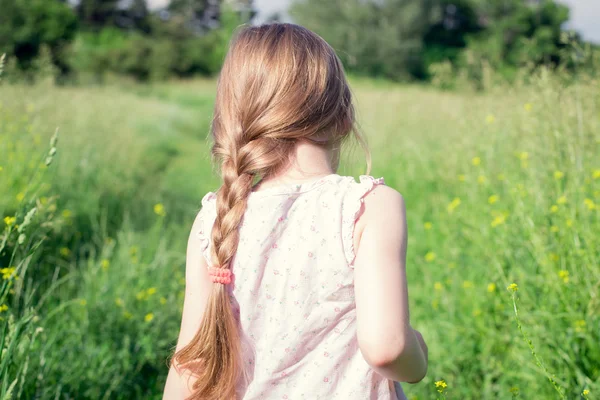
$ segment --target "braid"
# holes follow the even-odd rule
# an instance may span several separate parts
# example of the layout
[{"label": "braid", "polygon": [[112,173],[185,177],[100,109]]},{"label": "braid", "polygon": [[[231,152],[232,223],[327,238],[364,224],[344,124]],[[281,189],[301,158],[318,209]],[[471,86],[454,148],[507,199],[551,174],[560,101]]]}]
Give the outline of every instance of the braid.
[{"label": "braid", "polygon": [[[224,268],[228,268],[231,261],[237,250],[239,239],[239,227],[247,206],[248,197],[252,189],[252,184],[255,177],[263,177],[269,175],[283,164],[286,160],[293,143],[256,135],[259,138],[249,141],[238,148],[232,147],[228,155],[220,155],[223,159],[221,170],[223,184],[218,192],[216,206],[217,214],[212,231],[212,257],[214,265]],[[216,145],[212,153],[222,154],[220,149]]]},{"label": "braid", "polygon": [[239,232],[238,228],[246,209],[248,197],[252,187],[253,177],[250,173],[237,171],[234,163],[228,161],[223,163],[222,170],[223,184],[217,194],[217,200],[216,205],[217,211],[217,215],[212,231],[212,258],[215,265],[223,268],[227,268],[237,250],[239,238]]}]

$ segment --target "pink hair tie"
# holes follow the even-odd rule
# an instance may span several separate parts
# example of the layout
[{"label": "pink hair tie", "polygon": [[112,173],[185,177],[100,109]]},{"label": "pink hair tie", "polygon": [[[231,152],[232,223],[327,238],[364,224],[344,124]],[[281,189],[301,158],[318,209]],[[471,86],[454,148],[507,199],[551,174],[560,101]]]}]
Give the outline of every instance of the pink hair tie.
[{"label": "pink hair tie", "polygon": [[233,278],[233,274],[231,270],[225,267],[221,268],[217,267],[209,267],[209,274],[213,282],[221,283],[226,285],[231,283]]}]

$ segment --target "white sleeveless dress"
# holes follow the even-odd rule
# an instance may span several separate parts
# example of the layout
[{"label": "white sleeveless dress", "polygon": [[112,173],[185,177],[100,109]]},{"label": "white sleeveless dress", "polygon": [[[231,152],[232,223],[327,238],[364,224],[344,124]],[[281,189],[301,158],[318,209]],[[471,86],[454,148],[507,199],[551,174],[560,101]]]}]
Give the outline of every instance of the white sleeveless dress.
[{"label": "white sleeveless dress", "polygon": [[[236,280],[229,286],[232,305],[239,316],[243,338],[245,377],[238,385],[237,399],[250,400],[328,400],[332,399],[355,400],[379,400],[406,399],[400,384],[387,379],[372,370],[362,356],[357,343],[353,264],[354,258],[353,240],[354,224],[359,214],[364,196],[378,184],[384,184],[384,180],[362,175],[358,184],[354,178],[332,174],[313,182],[269,188],[250,193],[247,210],[240,225],[240,242],[232,267]],[[216,215],[216,195],[210,191],[203,199],[199,216],[201,223],[197,236],[205,258],[210,266],[210,234]]]}]

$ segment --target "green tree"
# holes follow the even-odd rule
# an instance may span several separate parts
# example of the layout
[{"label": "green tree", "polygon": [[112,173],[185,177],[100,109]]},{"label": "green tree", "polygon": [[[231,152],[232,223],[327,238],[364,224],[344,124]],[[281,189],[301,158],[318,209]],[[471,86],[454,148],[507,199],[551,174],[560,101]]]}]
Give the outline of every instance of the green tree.
[{"label": "green tree", "polygon": [[92,30],[97,31],[106,27],[116,27],[121,29],[142,31],[147,33],[150,29],[148,20],[149,14],[145,0],[132,0],[125,3],[119,0],[80,0],[75,8],[83,30]]},{"label": "green tree", "polygon": [[475,6],[471,0],[441,0],[439,4],[440,10],[439,17],[428,29],[424,38],[424,60],[426,70],[430,64],[446,61],[456,62],[461,51],[467,44],[467,40],[468,36],[482,31],[483,27],[480,25],[479,18]]},{"label": "green tree", "polygon": [[503,71],[509,77],[517,67],[525,65],[556,64],[561,61],[561,50],[564,46],[560,39],[563,24],[569,19],[569,8],[552,0],[525,1],[521,0],[473,0],[483,29],[478,33],[467,37],[468,58],[463,58],[462,63],[478,64],[485,60],[493,69]]},{"label": "green tree", "polygon": [[26,70],[31,68],[33,61],[38,55],[42,46],[46,46],[50,51],[53,63],[63,72],[67,71],[68,67],[66,63],[65,50],[74,37],[77,29],[77,19],[72,9],[62,1],[56,0],[0,0],[0,49],[0,53],[4,52],[17,58],[19,67]]},{"label": "green tree", "polygon": [[320,0],[305,0],[296,2],[292,5],[291,14],[299,23],[318,33],[334,47],[349,70],[364,74],[380,76],[396,79],[423,76],[422,62],[424,35],[439,13],[436,0],[385,0],[381,1],[347,0],[335,0],[324,2]]}]

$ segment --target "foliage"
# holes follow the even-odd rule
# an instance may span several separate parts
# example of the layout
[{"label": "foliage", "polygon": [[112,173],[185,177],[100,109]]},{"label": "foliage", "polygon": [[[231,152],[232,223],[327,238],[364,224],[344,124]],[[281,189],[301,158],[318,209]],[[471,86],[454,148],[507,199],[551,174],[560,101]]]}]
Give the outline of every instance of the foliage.
[{"label": "foliage", "polygon": [[476,35],[467,36],[467,52],[463,52],[461,59],[457,63],[458,67],[473,69],[473,63],[487,63],[493,70],[502,71],[505,76],[511,78],[519,67],[530,65],[557,65],[561,60],[560,50],[563,46],[560,39],[562,25],[568,20],[569,14],[568,7],[550,0],[543,0],[538,3],[531,5],[521,0],[496,0],[483,2],[479,5],[480,13],[486,22],[482,31]]},{"label": "foliage", "polygon": [[42,47],[46,46],[50,51],[54,64],[64,72],[68,69],[65,59],[65,49],[75,35],[77,28],[77,19],[71,8],[64,3],[57,0],[0,0],[0,49],[0,53],[5,53],[16,58],[21,69],[30,70]]},{"label": "foliage", "polygon": [[145,0],[134,0],[125,3],[119,0],[80,0],[75,7],[79,19],[82,27],[86,30],[91,30],[96,31],[108,27],[116,27],[128,30],[135,30],[145,32],[149,32],[149,26],[148,22],[149,14]]},{"label": "foliage", "polygon": [[[430,79],[437,69],[436,64],[448,61],[452,67],[482,87],[486,67],[501,72],[505,79],[515,79],[515,75],[522,66],[557,65],[565,61],[560,38],[562,26],[569,16],[569,9],[553,0],[329,0],[295,0],[291,12],[297,21],[320,34],[335,48],[348,70],[360,75],[390,78],[395,80]],[[37,72],[35,59],[45,47],[62,78],[72,69],[81,80],[102,81],[107,75],[114,74],[130,76],[138,80],[161,80],[174,76],[213,75],[218,72],[231,34],[236,27],[250,20],[255,14],[251,0],[224,3],[205,0],[172,0],[162,12],[150,14],[144,0],[118,1],[81,0],[71,9],[63,0],[0,0],[0,50],[16,57],[19,70]]]},{"label": "foliage", "polygon": [[485,64],[509,77],[521,67],[527,65],[557,65],[561,60],[560,28],[569,18],[569,8],[552,0],[543,0],[532,2],[521,0],[495,0],[491,1],[471,0],[441,0],[419,1],[407,0],[331,1],[324,4],[316,0],[298,0],[294,5],[292,11],[297,20],[320,34],[333,45],[345,62],[349,69],[360,74],[398,79],[410,77],[423,78],[429,77],[429,66],[449,60],[453,67],[481,74],[481,67]]},{"label": "foliage", "polygon": [[[22,71],[11,74],[11,81],[23,76],[30,80],[39,72],[37,59],[47,48],[51,61],[58,69],[59,75],[74,72],[71,76],[84,80],[102,81],[109,73],[130,76],[138,80],[161,80],[172,76],[213,75],[219,71],[230,37],[235,29],[253,15],[250,5],[240,11],[234,11],[227,6],[199,0],[174,1],[167,13],[152,15],[147,11],[145,0],[135,0],[128,2],[116,1],[83,0],[75,4],[74,10],[61,0],[0,0],[0,8],[4,9],[0,17],[0,50],[9,53],[12,71],[16,69]],[[25,77],[22,70],[32,71]]]},{"label": "foliage", "polygon": [[102,81],[105,76],[110,73],[130,76],[139,80],[161,80],[172,76],[209,75],[216,74],[219,70],[227,48],[228,42],[235,28],[242,22],[237,14],[226,11],[221,17],[221,27],[211,30],[199,36],[181,27],[177,21],[168,21],[152,20],[152,35],[145,35],[135,31],[127,32],[114,28],[105,28],[97,32],[80,32],[74,45],[71,60],[72,64],[81,77],[90,75],[97,81]]},{"label": "foliage", "polygon": [[421,75],[422,69],[423,36],[436,14],[433,0],[402,0],[368,1],[356,0],[346,1],[338,0],[325,2],[317,0],[303,0],[293,4],[291,14],[301,24],[318,33],[333,46],[349,70],[366,75],[381,76],[398,79]]}]

